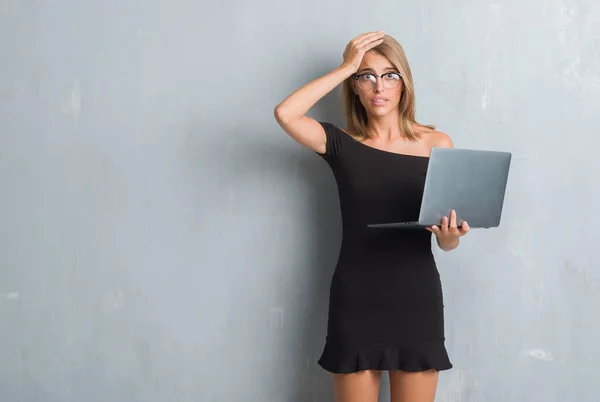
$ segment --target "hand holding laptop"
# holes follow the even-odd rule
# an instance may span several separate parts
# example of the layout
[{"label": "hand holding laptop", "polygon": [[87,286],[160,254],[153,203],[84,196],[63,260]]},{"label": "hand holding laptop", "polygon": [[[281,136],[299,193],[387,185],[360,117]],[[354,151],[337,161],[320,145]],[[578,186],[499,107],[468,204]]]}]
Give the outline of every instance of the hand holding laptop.
[{"label": "hand holding laptop", "polygon": [[439,226],[437,225],[426,227],[427,230],[435,234],[439,241],[444,241],[449,240],[461,237],[465,235],[469,232],[470,228],[467,222],[464,220],[460,226],[457,225],[457,220],[456,211],[452,210],[450,214],[450,218],[448,222],[448,217],[443,217]]}]

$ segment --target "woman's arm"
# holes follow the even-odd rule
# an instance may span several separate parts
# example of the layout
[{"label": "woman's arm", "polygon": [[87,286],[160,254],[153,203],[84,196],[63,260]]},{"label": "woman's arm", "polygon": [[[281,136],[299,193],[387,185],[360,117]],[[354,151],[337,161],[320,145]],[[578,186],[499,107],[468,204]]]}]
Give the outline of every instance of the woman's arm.
[{"label": "woman's arm", "polygon": [[314,151],[321,153],[326,153],[326,134],[320,123],[313,119],[306,116],[307,112],[322,98],[358,70],[364,54],[369,50],[383,42],[384,32],[370,32],[359,35],[348,43],[343,54],[343,63],[331,72],[303,86],[295,91],[276,106],[274,113],[276,120],[286,133],[296,141]]},{"label": "woman's arm", "polygon": [[329,73],[305,85],[292,93],[276,107],[274,112],[276,120],[286,133],[296,141],[314,151],[321,153],[325,153],[326,141],[325,132],[320,123],[305,114],[323,97],[351,75],[353,72],[352,66],[342,65]]}]

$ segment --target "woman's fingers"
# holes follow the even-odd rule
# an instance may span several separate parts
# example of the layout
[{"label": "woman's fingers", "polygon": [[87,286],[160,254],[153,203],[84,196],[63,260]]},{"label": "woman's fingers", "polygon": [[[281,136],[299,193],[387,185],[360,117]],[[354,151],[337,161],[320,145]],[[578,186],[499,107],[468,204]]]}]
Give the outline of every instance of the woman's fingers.
[{"label": "woman's fingers", "polygon": [[469,232],[470,231],[470,227],[466,221],[464,221],[461,226],[461,230],[462,234],[463,235]]},{"label": "woman's fingers", "polygon": [[371,42],[372,41],[384,36],[386,34],[382,31],[375,31],[371,32],[367,32],[362,34],[351,40],[351,43],[356,45],[360,45]]},{"label": "woman's fingers", "polygon": [[430,227],[425,228],[432,233],[436,234],[436,236],[439,231],[440,230],[438,226],[436,225],[434,225]]},{"label": "woman's fingers", "polygon": [[367,51],[368,51],[382,43],[385,40],[382,38],[370,43],[363,48],[365,53]]},{"label": "woman's fingers", "polygon": [[444,235],[448,233],[448,218],[443,216],[441,226],[441,231]]},{"label": "woman's fingers", "polygon": [[456,229],[457,227],[457,222],[456,211],[454,210],[452,210],[450,214],[450,228],[452,229]]},{"label": "woman's fingers", "polygon": [[344,63],[348,65],[352,65],[355,72],[359,67],[365,53],[369,50],[383,42],[384,33],[380,31],[381,32],[370,32],[360,35],[349,42],[343,54]]}]

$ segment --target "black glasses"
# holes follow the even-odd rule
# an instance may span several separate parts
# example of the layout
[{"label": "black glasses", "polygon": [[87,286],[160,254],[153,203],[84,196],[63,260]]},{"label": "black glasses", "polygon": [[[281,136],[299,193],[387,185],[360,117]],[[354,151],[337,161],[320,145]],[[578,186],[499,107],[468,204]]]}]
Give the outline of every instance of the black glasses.
[{"label": "black glasses", "polygon": [[381,78],[383,83],[384,88],[393,89],[398,87],[402,77],[399,73],[392,72],[394,73],[385,73],[381,75],[377,75],[372,73],[356,74],[352,78],[357,81],[359,87],[364,90],[372,89],[376,86],[377,78]]}]

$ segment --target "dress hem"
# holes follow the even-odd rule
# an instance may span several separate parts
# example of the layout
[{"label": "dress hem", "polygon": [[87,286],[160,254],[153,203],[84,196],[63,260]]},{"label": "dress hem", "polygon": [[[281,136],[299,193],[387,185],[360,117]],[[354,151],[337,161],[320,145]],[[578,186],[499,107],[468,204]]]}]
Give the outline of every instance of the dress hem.
[{"label": "dress hem", "polygon": [[427,342],[405,342],[394,345],[377,344],[366,347],[356,347],[341,345],[335,345],[330,342],[326,342],[323,352],[317,363],[325,370],[332,373],[352,373],[367,370],[387,371],[398,370],[409,372],[418,372],[430,370],[442,371],[451,369],[453,366],[449,359],[443,340]]}]

